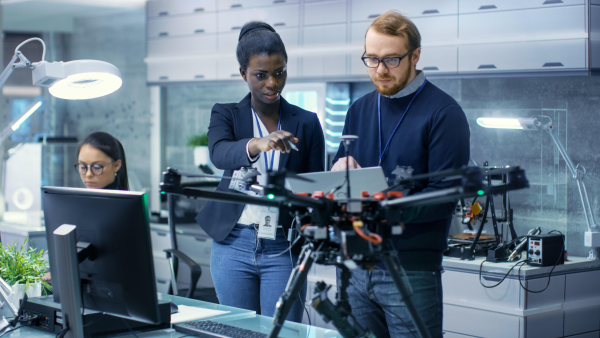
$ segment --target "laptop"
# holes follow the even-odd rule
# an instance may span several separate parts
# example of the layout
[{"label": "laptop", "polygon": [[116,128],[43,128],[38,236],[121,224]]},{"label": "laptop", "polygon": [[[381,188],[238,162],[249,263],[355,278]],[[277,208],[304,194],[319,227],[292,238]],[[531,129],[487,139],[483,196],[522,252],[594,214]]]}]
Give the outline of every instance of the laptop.
[{"label": "laptop", "polygon": [[[316,191],[322,191],[326,194],[337,187],[342,185],[342,187],[334,193],[334,199],[343,199],[347,197],[347,186],[345,182],[346,171],[330,171],[326,172],[319,172],[303,174],[298,175],[313,180],[313,182],[309,182],[293,179],[286,179],[286,186],[294,193],[312,193]],[[388,185],[381,167],[368,167],[370,168],[350,169],[350,178],[351,198],[361,198],[361,191],[368,191],[370,195],[388,188]]]}]

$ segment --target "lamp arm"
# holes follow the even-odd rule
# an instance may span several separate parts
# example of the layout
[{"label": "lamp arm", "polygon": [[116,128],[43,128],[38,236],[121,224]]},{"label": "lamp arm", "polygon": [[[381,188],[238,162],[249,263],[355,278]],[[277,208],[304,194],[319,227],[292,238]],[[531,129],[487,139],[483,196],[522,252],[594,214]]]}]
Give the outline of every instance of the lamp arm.
[{"label": "lamp arm", "polygon": [[566,150],[551,128],[545,126],[544,130],[548,132],[564,159],[567,166],[571,172],[573,178],[576,179],[582,205],[588,228],[588,231],[592,231],[596,232],[599,230],[591,206],[585,185],[583,181],[586,169],[579,165],[575,166],[566,151]]},{"label": "lamp arm", "polygon": [[8,78],[12,73],[14,69],[13,65],[14,66],[19,58],[18,54],[16,52],[13,56],[13,57],[7,66],[0,75],[0,89],[4,85]]}]

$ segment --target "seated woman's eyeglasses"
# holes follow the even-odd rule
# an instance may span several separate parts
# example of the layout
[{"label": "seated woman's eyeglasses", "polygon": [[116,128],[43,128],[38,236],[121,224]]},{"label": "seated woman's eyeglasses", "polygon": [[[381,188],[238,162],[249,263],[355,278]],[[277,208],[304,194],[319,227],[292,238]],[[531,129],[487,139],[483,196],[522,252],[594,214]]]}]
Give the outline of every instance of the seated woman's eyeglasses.
[{"label": "seated woman's eyeglasses", "polygon": [[102,175],[103,171],[104,168],[109,165],[113,163],[114,163],[114,161],[102,166],[104,165],[97,164],[85,165],[87,164],[79,163],[75,164],[75,168],[77,172],[81,175],[85,175],[87,172],[89,167],[93,175],[98,176]]},{"label": "seated woman's eyeglasses", "polygon": [[364,64],[369,68],[377,68],[382,61],[384,66],[389,69],[398,67],[402,59],[408,56],[412,51],[412,50],[402,56],[398,57],[390,57],[382,59],[371,57],[365,57],[366,51],[361,58]]}]

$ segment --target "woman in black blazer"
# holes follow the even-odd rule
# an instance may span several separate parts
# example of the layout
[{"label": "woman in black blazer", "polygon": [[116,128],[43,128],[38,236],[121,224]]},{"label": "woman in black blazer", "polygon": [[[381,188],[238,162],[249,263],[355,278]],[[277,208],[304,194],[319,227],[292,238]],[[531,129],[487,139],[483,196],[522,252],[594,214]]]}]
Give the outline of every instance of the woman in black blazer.
[{"label": "woman in black blazer", "polygon": [[[260,185],[265,182],[265,171],[285,169],[299,173],[324,171],[324,138],[321,126],[316,114],[290,104],[281,97],[287,75],[287,55],[282,40],[272,27],[262,22],[251,22],[243,27],[238,40],[237,53],[241,76],[248,84],[250,92],[240,103],[216,104],[212,110],[208,134],[211,160],[216,167],[225,171],[223,176],[231,177],[234,171],[244,167],[256,167],[263,175],[258,176]],[[211,272],[220,304],[251,310],[266,316],[273,316],[277,300],[281,296],[298,257],[292,254],[276,255],[288,248],[287,233],[292,223],[292,218],[284,207],[280,209],[221,202],[209,202],[196,218],[197,222],[213,239],[211,258]],[[301,322],[306,289],[305,285],[287,320]],[[222,179],[216,191],[239,192],[229,189],[230,179]]]}]

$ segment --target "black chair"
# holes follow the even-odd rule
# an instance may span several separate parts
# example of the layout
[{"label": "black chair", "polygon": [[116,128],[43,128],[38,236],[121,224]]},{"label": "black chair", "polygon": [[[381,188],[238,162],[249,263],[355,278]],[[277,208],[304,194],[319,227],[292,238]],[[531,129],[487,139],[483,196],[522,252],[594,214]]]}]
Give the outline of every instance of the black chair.
[{"label": "black chair", "polygon": [[[168,223],[171,240],[171,249],[164,250],[170,266],[171,274],[171,285],[169,289],[169,294],[181,295],[183,292],[186,298],[191,298],[218,303],[214,289],[206,290],[197,290],[197,284],[202,274],[201,266],[187,255],[179,250],[177,241],[175,204],[176,198],[186,198],[167,194],[167,202],[169,213]],[[180,262],[190,269],[190,287],[186,290],[177,288],[177,277]],[[182,186],[198,188],[205,190],[214,191],[218,185],[220,181],[214,181],[202,181],[181,183]]]}]

